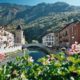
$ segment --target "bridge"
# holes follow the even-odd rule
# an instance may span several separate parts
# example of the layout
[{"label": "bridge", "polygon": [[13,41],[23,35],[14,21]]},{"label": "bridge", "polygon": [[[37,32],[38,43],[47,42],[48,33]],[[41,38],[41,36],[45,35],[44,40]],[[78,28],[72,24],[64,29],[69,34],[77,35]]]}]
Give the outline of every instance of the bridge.
[{"label": "bridge", "polygon": [[45,50],[47,50],[46,46],[42,44],[24,44],[26,45],[22,45],[22,49],[27,48],[32,46],[36,46],[44,49]]}]

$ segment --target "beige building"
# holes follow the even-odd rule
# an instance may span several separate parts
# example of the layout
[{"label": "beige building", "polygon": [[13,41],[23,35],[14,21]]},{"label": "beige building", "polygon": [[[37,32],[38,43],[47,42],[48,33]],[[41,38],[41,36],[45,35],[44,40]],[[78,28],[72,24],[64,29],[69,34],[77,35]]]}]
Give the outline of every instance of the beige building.
[{"label": "beige building", "polygon": [[15,43],[21,44],[25,44],[25,37],[23,35],[23,31],[21,27],[21,25],[18,25],[17,29],[16,27],[15,36]]},{"label": "beige building", "polygon": [[60,47],[64,47],[65,45],[65,47],[69,46],[69,28],[68,27],[70,23],[65,25],[64,26],[57,34],[58,34],[58,37],[55,37],[58,39],[58,43],[56,39],[55,41],[55,45],[57,45],[57,43]]},{"label": "beige building", "polygon": [[55,36],[55,46],[59,46],[59,33],[56,33]]}]

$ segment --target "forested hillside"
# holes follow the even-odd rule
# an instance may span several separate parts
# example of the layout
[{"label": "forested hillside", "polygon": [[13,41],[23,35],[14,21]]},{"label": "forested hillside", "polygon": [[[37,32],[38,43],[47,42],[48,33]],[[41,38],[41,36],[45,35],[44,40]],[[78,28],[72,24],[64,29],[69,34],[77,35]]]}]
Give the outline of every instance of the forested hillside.
[{"label": "forested hillside", "polygon": [[17,4],[1,3],[0,6],[0,25],[2,25],[6,27],[12,31],[13,33],[18,24],[22,24],[21,25],[24,31],[24,35],[25,35],[27,41],[30,42],[32,41],[30,40],[38,40],[41,44],[41,40],[43,36],[50,32],[54,32],[55,33],[60,30],[63,26],[65,24],[69,22],[71,22],[75,19],[73,18],[77,18],[80,19],[80,7],[78,6],[72,6],[64,2],[56,2],[58,3],[51,4],[41,3],[35,6],[17,5]]}]

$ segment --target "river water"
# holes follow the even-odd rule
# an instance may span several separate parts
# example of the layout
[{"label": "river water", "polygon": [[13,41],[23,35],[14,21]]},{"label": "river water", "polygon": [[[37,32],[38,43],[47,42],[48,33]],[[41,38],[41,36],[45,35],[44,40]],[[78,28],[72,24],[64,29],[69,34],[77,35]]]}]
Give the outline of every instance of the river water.
[{"label": "river water", "polygon": [[[35,63],[37,63],[37,60],[42,57],[46,56],[46,53],[43,51],[39,49],[28,48],[29,51],[25,51],[25,55],[28,55],[33,57]],[[13,54],[7,57],[3,60],[0,60],[0,65],[6,64],[7,62],[12,61],[12,63],[15,59],[15,56],[19,56],[20,57],[24,55],[23,52],[19,52],[21,53]]]}]

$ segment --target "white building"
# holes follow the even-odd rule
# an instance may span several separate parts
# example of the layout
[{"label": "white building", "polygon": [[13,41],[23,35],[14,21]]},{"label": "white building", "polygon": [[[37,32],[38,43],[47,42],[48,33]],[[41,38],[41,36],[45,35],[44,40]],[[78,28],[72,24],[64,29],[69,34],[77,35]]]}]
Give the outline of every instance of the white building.
[{"label": "white building", "polygon": [[3,27],[1,25],[0,28],[0,48],[2,49],[7,48],[13,46],[14,46],[14,34],[13,34],[9,31]]},{"label": "white building", "polygon": [[42,38],[42,43],[45,45],[54,45],[55,44],[55,40],[54,33],[50,33],[48,34]]}]

